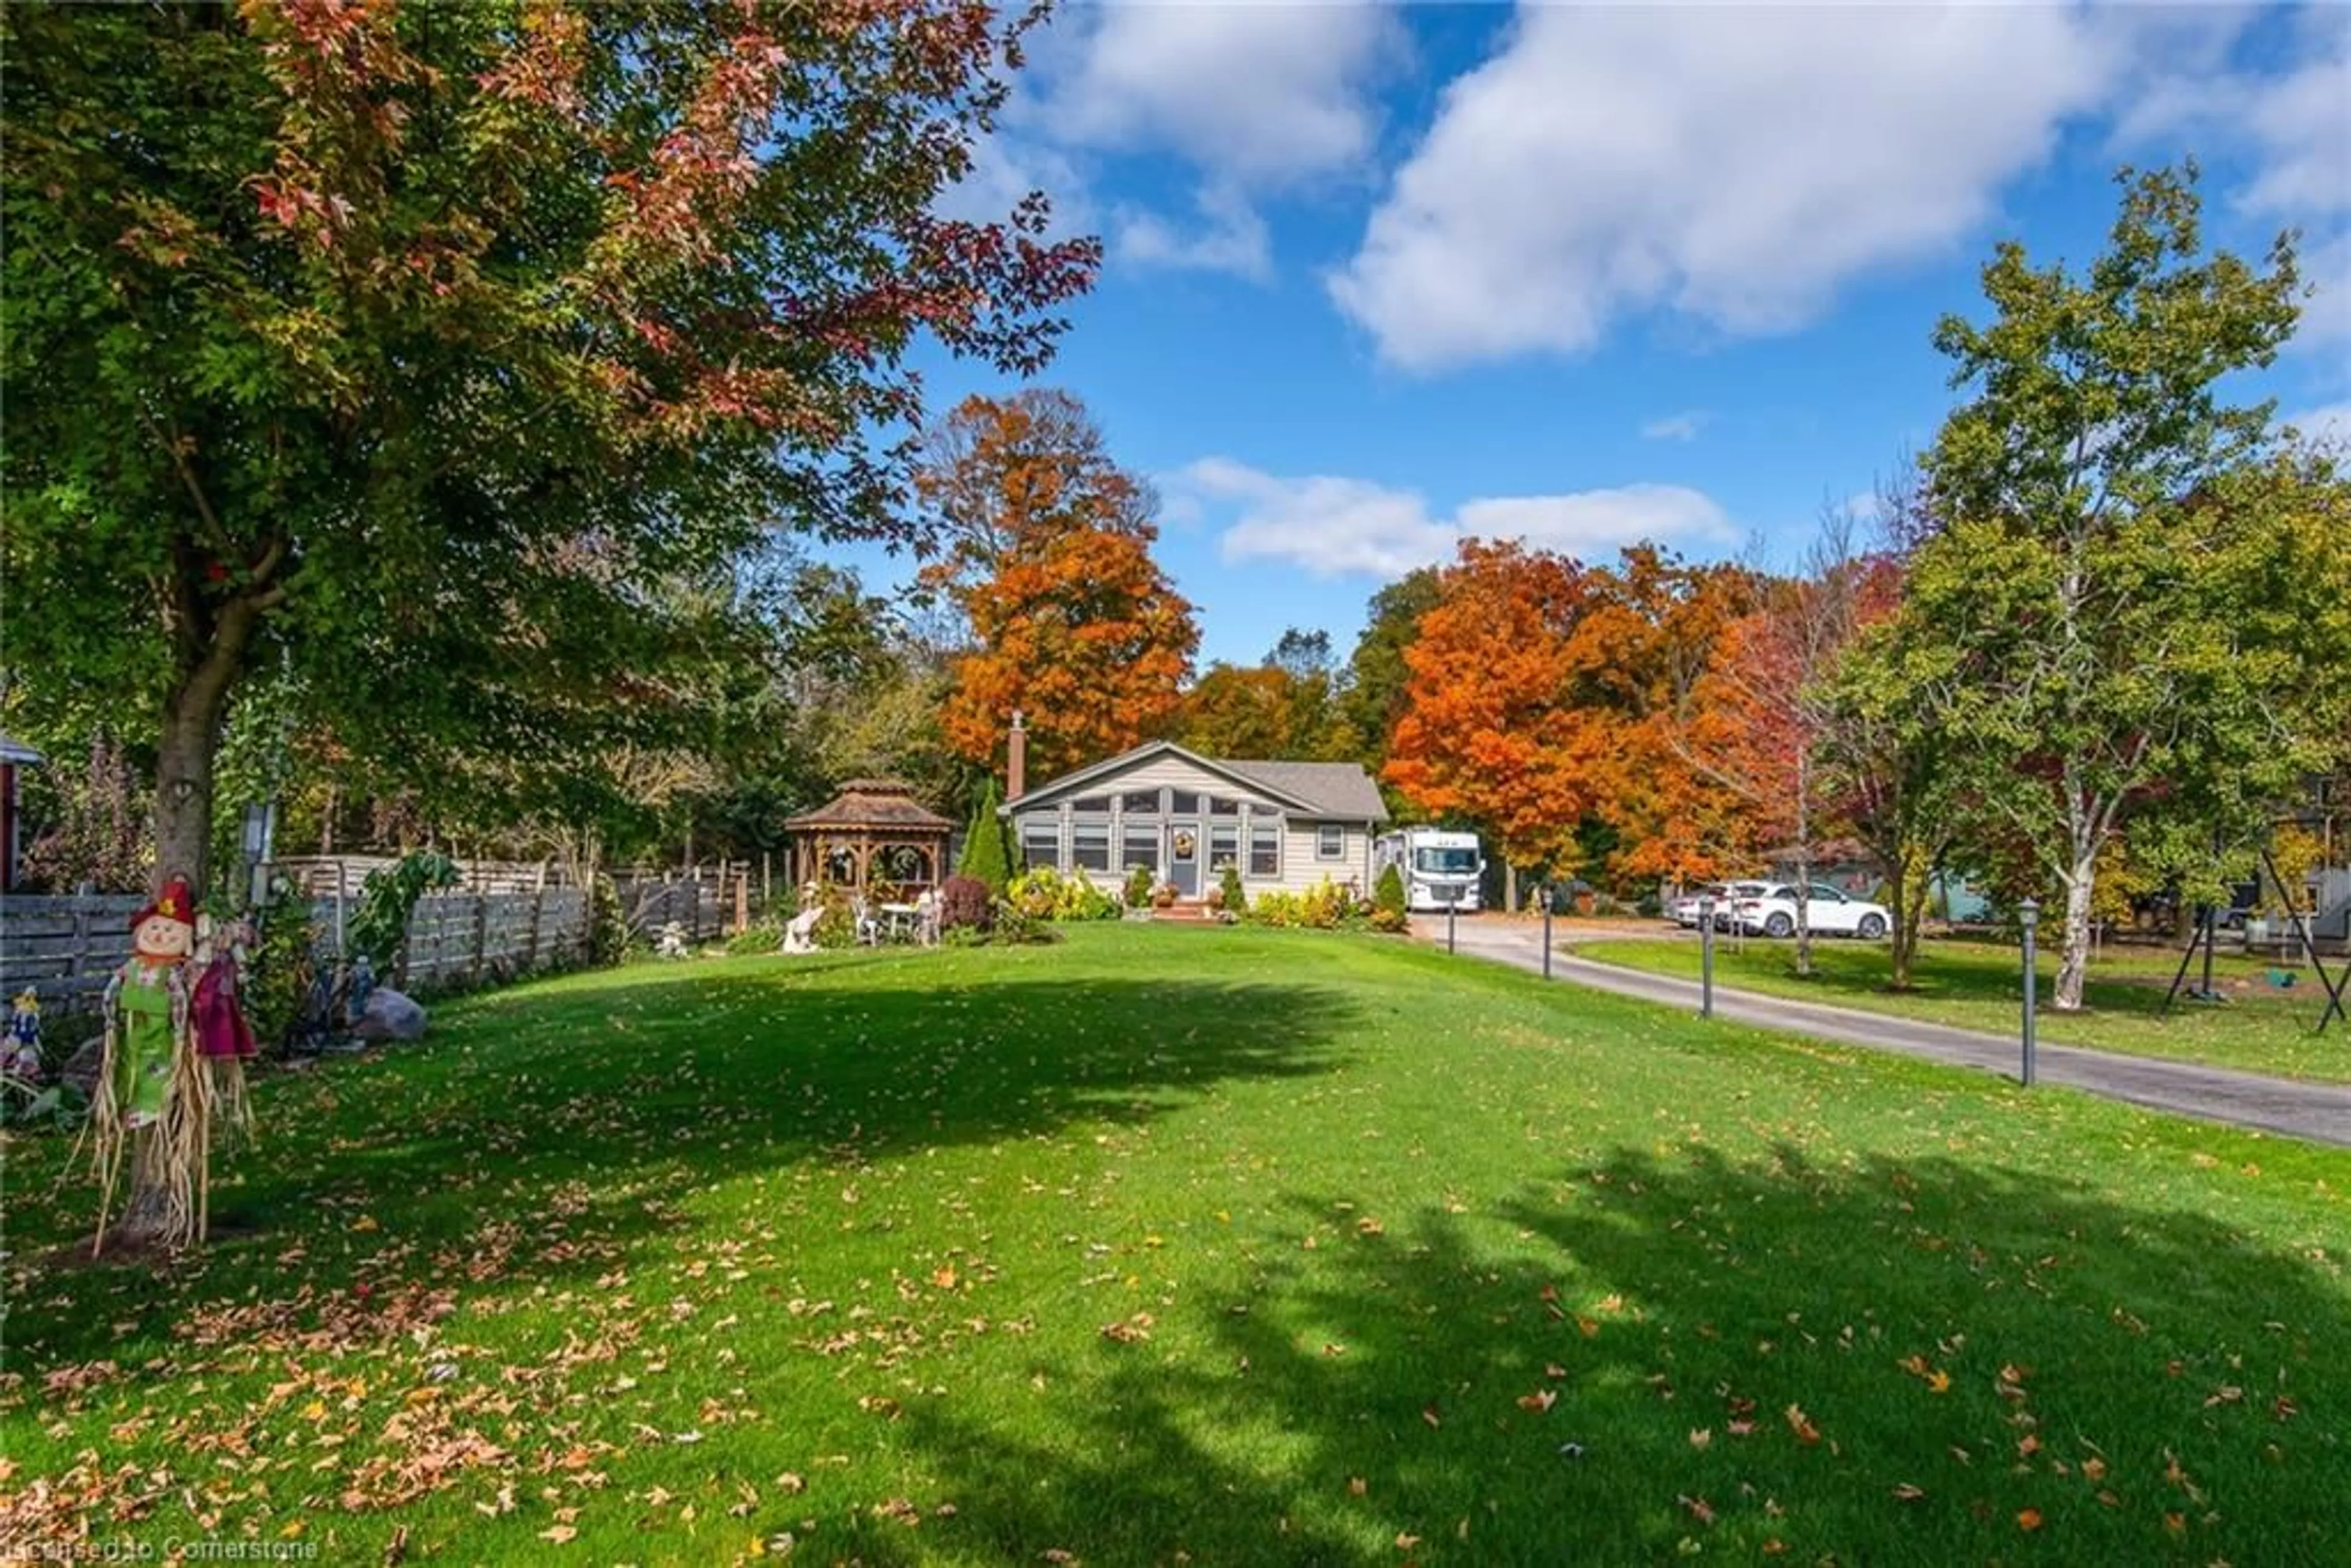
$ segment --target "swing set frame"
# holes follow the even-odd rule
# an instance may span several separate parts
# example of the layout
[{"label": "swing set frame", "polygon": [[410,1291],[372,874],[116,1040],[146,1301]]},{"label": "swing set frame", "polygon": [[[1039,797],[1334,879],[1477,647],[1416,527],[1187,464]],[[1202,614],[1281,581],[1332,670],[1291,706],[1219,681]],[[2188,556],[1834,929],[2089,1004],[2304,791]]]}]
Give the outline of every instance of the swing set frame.
[{"label": "swing set frame", "polygon": [[[2351,1010],[2346,1010],[2346,996],[2351,996],[2351,955],[2347,955],[2341,977],[2332,975],[2318,950],[2302,911],[2294,902],[2266,843],[2259,850],[2262,871],[2283,894],[2287,919],[2325,996],[2326,1003],[2314,1032],[2324,1037],[2331,1021],[2341,1016],[2351,1028]],[[2213,985],[2213,968],[2218,921],[2215,906],[2207,903],[2199,906],[2197,925],[2167,993],[2163,1011],[2168,1014],[2199,949],[2204,958],[2201,989],[2189,993],[2194,1000],[2217,1001]]]}]

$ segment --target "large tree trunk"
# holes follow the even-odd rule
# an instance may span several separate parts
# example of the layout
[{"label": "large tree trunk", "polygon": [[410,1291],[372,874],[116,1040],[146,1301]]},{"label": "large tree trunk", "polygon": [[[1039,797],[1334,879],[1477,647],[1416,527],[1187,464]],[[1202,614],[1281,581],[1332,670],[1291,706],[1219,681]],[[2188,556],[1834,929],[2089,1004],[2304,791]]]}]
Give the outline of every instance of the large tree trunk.
[{"label": "large tree trunk", "polygon": [[2064,904],[2062,956],[2052,1005],[2056,1011],[2071,1012],[2082,1009],[2090,954],[2096,854],[2095,846],[2085,848],[2076,841],[2071,868],[2064,880]]},{"label": "large tree trunk", "polygon": [[225,686],[213,695],[184,681],[165,709],[160,740],[154,822],[157,883],[174,875],[185,877],[195,897],[202,899],[208,880],[214,754]]},{"label": "large tree trunk", "polygon": [[[227,697],[243,666],[252,632],[260,615],[278,596],[274,589],[237,597],[216,608],[205,602],[194,574],[183,572],[171,622],[181,670],[164,703],[161,719],[155,813],[156,888],[173,876],[185,878],[192,896],[201,901],[208,883],[214,764]],[[203,1170],[174,1171],[172,1162],[201,1162],[206,1158],[204,1138],[167,1139],[160,1125],[135,1132],[130,1159],[131,1189],[110,1238],[133,1248],[176,1243],[169,1190],[176,1180],[191,1191],[201,1188]],[[257,574],[266,576],[282,552],[273,550]]]},{"label": "large tree trunk", "polygon": [[1905,854],[1888,859],[1891,871],[1888,884],[1892,929],[1890,933],[1891,956],[1889,988],[1905,992],[1912,988],[1912,972],[1927,905],[1926,876],[1917,867],[1918,857]]}]

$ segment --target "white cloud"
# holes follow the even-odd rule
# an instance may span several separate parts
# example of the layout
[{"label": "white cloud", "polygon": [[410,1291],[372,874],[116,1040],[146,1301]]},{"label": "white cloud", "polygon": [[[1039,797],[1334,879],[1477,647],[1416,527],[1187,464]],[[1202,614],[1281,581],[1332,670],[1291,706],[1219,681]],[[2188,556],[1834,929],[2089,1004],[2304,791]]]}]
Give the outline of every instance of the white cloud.
[{"label": "white cloud", "polygon": [[1645,439],[1658,440],[1691,441],[1696,439],[1703,426],[1711,421],[1711,414],[1706,410],[1687,410],[1649,421],[1641,425],[1640,434]]},{"label": "white cloud", "polygon": [[2001,184],[2046,158],[2065,119],[2093,108],[2134,57],[2136,16],[2060,6],[1735,6],[1701,11],[1660,7],[1524,6],[1498,55],[1447,89],[1435,122],[1371,217],[1358,253],[1329,279],[1336,303],[1369,331],[1387,361],[1425,371],[1529,352],[1588,350],[1620,315],[1666,308],[1740,334],[1792,330],[1826,308],[1840,286],[1864,271],[1940,254],[1991,217]]},{"label": "white cloud", "polygon": [[1098,5],[1067,13],[1071,26],[1042,64],[1052,84],[1040,102],[1039,114],[1065,142],[1107,150],[1166,149],[1178,152],[1214,180],[1265,187],[1361,163],[1374,150],[1379,120],[1369,88],[1404,47],[1402,20],[1389,8],[1367,5],[1235,4]]},{"label": "white cloud", "polygon": [[1198,202],[1204,224],[1195,231],[1182,232],[1159,214],[1132,208],[1122,212],[1113,248],[1115,257],[1140,265],[1222,271],[1261,281],[1272,275],[1271,241],[1266,223],[1247,200],[1228,187],[1203,191]]},{"label": "white cloud", "polygon": [[1128,205],[1114,214],[1110,231],[1113,259],[1136,265],[1219,270],[1262,280],[1272,274],[1271,245],[1258,201],[1315,183],[1372,175],[1381,121],[1375,88],[1409,49],[1409,36],[1396,10],[1378,5],[1264,3],[1149,4],[1071,7],[1058,13],[1029,48],[1034,68],[1002,120],[1025,142],[1069,160],[1173,152],[1191,172],[1197,222]]},{"label": "white cloud", "polygon": [[2351,10],[2311,4],[2292,17],[2293,62],[2277,70],[2232,68],[2227,57],[2166,60],[2130,109],[2118,118],[2111,141],[2116,148],[2171,153],[2192,147],[2241,150],[2252,162],[2250,177],[2233,194],[2231,204],[2252,219],[2303,227],[2306,232],[2301,257],[2303,275],[2316,291],[2305,303],[2295,346],[2334,349],[2351,339]]},{"label": "white cloud", "polygon": [[2351,452],[2351,402],[2343,402],[2313,408],[2283,416],[2283,423],[2296,428],[2308,444]]},{"label": "white cloud", "polygon": [[1738,534],[1719,505],[1698,491],[1677,486],[1640,485],[1559,495],[1472,499],[1445,517],[1434,514],[1420,494],[1359,479],[1333,476],[1280,477],[1222,457],[1211,457],[1162,479],[1160,486],[1191,514],[1210,504],[1231,508],[1238,514],[1219,542],[1224,560],[1279,559],[1290,561],[1320,577],[1363,573],[1385,579],[1450,559],[1463,537],[1513,538],[1583,559],[1598,558],[1639,539],[1691,544],[1733,544]]},{"label": "white cloud", "polygon": [[1098,221],[1079,171],[1066,155],[1019,133],[1000,129],[976,145],[973,167],[965,179],[943,192],[933,206],[940,215],[976,223],[1002,222],[1031,191],[1044,191],[1051,201],[1050,235],[1057,238],[1092,232]]},{"label": "white cloud", "polygon": [[2301,218],[2351,210],[2351,13],[2312,5],[2295,17],[2296,60],[2280,73],[2229,68],[2227,59],[2167,60],[2116,122],[2113,141],[2124,147],[2223,141],[2250,149],[2259,161],[2252,180],[2234,197],[2238,205],[2255,215]]}]

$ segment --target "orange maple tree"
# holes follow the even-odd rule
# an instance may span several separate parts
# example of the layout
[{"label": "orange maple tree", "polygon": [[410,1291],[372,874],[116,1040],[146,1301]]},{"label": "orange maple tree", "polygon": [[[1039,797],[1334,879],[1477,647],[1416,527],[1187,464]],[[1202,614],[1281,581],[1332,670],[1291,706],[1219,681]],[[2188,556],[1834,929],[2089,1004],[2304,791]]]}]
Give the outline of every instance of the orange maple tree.
[{"label": "orange maple tree", "polygon": [[1441,573],[1437,602],[1422,617],[1418,638],[1403,654],[1409,674],[1384,775],[1412,803],[1433,814],[1466,817],[1493,837],[1503,857],[1515,865],[1572,871],[1580,858],[1576,830],[1593,804],[1607,770],[1607,729],[1592,710],[1573,705],[1572,634],[1591,603],[1587,574],[1571,559],[1516,544],[1464,540],[1456,564]]},{"label": "orange maple tree", "polygon": [[1595,605],[1575,635],[1576,699],[1604,709],[1612,718],[1614,768],[1596,811],[1616,842],[1605,871],[1618,883],[1657,877],[1678,883],[1746,869],[1765,836],[1750,800],[1729,790],[1689,760],[1694,744],[1713,747],[1734,742],[1740,719],[1706,682],[1731,630],[1754,603],[1759,586],[1752,573],[1733,565],[1691,565],[1645,543],[1622,551],[1619,567],[1593,573]]},{"label": "orange maple tree", "polygon": [[945,546],[918,581],[950,599],[969,622],[972,649],[955,661],[941,724],[950,747],[971,761],[993,759],[1014,709],[1025,713],[1031,781],[1111,756],[1166,729],[1179,708],[1199,637],[1192,608],[1150,555],[1156,535],[1150,491],[1107,456],[1099,428],[1077,399],[1062,392],[1034,389],[1007,399],[968,398],[927,441],[916,486]]}]

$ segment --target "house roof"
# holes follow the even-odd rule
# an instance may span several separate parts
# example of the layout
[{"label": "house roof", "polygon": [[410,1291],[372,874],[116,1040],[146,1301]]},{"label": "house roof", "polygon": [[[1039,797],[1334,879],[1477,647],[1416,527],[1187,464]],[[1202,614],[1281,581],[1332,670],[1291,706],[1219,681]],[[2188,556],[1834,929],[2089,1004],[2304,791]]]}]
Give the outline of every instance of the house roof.
[{"label": "house roof", "polygon": [[1379,821],[1388,819],[1384,800],[1366,770],[1359,763],[1235,759],[1223,762],[1226,768],[1261,782],[1268,789],[1290,795],[1304,801],[1324,815]]},{"label": "house roof", "polygon": [[952,831],[954,822],[928,810],[914,799],[913,786],[903,781],[884,779],[859,779],[847,781],[833,800],[815,810],[786,819],[788,829],[869,829],[896,831]]},{"label": "house roof", "polygon": [[11,764],[38,764],[45,761],[43,755],[36,749],[16,739],[4,732],[0,732],[0,761]]},{"label": "house roof", "polygon": [[1140,762],[1162,755],[1174,756],[1249,789],[1273,797],[1280,803],[1308,815],[1375,821],[1386,821],[1387,812],[1377,789],[1364,768],[1355,763],[1231,760],[1205,757],[1168,740],[1156,740],[1059,777],[1007,804],[1006,811],[1046,799],[1054,799],[1110,778]]}]

